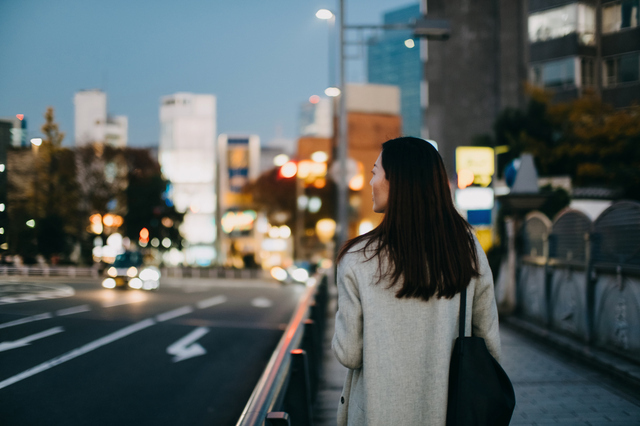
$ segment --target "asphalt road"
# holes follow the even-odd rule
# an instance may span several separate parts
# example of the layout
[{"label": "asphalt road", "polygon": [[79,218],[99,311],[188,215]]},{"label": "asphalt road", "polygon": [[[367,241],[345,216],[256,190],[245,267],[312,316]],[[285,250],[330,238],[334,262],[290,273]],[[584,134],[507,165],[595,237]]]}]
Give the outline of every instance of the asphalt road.
[{"label": "asphalt road", "polygon": [[4,277],[0,279],[0,426],[55,425],[173,425],[234,425],[275,348],[304,288],[297,285],[284,286],[273,282],[255,280],[187,279],[161,280],[160,289],[153,292],[101,289],[98,279],[43,279]]}]

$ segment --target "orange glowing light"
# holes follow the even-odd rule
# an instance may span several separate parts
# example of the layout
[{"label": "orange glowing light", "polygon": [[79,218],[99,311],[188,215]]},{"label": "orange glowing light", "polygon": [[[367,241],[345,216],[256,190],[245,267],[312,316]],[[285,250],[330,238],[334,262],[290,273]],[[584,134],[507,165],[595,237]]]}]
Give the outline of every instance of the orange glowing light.
[{"label": "orange glowing light", "polygon": [[24,114],[16,114],[16,117],[21,121],[23,120],[24,116]]},{"label": "orange glowing light", "polygon": [[90,216],[90,222],[93,224],[97,224],[95,225],[101,224],[102,220],[102,216],[99,214],[94,214]]},{"label": "orange glowing light", "polygon": [[149,232],[147,228],[142,228],[142,229],[140,232],[140,239],[145,240],[149,238]]},{"label": "orange glowing light", "polygon": [[280,168],[280,176],[284,177],[285,178],[290,178],[294,177],[297,173],[297,166],[295,162],[290,161],[286,163]]},{"label": "orange glowing light", "polygon": [[309,102],[313,104],[317,104],[320,100],[320,97],[317,95],[313,95],[309,98]]},{"label": "orange glowing light", "polygon": [[313,183],[313,186],[316,188],[324,188],[326,185],[326,179],[324,178],[318,178],[320,179],[316,179]]},{"label": "orange glowing light", "polygon": [[361,174],[359,174],[355,176],[350,180],[348,185],[350,189],[354,191],[358,191],[362,189],[364,186],[364,176]]},{"label": "orange glowing light", "polygon": [[114,216],[111,214],[106,214],[103,218],[103,224],[106,226],[110,227],[114,225]]},{"label": "orange glowing light", "polygon": [[474,173],[470,170],[466,169],[462,169],[458,171],[458,187],[459,189],[463,189],[469,186],[473,183],[475,178]]},{"label": "orange glowing light", "polygon": [[301,349],[295,349],[291,351],[291,354],[300,355],[298,354],[302,354],[305,352]]}]

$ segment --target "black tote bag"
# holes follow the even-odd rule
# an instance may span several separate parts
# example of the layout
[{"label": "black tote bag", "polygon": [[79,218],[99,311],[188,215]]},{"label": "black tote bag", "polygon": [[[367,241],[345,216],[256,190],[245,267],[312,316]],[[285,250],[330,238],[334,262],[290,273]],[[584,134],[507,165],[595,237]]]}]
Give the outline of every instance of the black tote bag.
[{"label": "black tote bag", "polygon": [[465,337],[466,297],[466,289],[461,294],[459,321],[459,336],[456,340],[453,351],[450,367],[447,416],[446,426],[501,426],[509,424],[515,405],[515,396],[513,387],[507,375],[500,365],[489,352],[483,338],[477,337]]}]

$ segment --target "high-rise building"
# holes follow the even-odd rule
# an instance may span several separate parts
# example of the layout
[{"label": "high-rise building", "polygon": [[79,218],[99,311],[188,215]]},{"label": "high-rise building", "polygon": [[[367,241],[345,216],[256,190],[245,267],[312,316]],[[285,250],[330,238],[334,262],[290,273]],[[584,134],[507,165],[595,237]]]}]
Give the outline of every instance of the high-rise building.
[{"label": "high-rise building", "polygon": [[96,89],[92,90],[85,90],[77,92],[74,97],[75,119],[75,142],[76,146],[81,146],[93,143],[102,143],[117,147],[123,147],[127,146],[128,138],[128,118],[125,116],[109,116],[107,108],[107,94],[99,90]]},{"label": "high-rise building", "polygon": [[160,123],[161,127],[159,149],[159,160],[163,174],[171,183],[170,198],[179,212],[186,212],[180,231],[186,242],[185,254],[187,264],[209,265],[217,258],[214,245],[216,238],[216,100],[215,95],[184,93],[177,93],[162,98],[160,108]]},{"label": "high-rise building", "polygon": [[430,40],[424,42],[425,107],[424,124],[427,130],[423,135],[437,142],[439,150],[450,177],[455,176],[455,149],[459,146],[471,145],[475,136],[491,133],[495,119],[500,110],[506,107],[520,107],[524,105],[523,84],[526,80],[526,51],[522,48],[526,35],[526,11],[521,0],[455,0],[447,1],[423,0],[421,7],[427,18],[450,20],[451,36],[445,41]]},{"label": "high-rise building", "polygon": [[255,255],[258,249],[254,235],[254,227],[257,217],[257,213],[249,208],[251,200],[249,195],[242,193],[245,185],[259,176],[260,162],[260,138],[256,135],[236,135],[222,134],[218,137],[219,179],[218,191],[220,214],[218,230],[220,234],[219,245],[221,263],[233,264],[233,257],[241,253]]},{"label": "high-rise building", "polygon": [[587,90],[594,90],[607,103],[619,109],[640,101],[640,0],[588,0],[578,1],[556,0],[450,0],[422,0],[421,7],[428,18],[449,19],[452,30],[448,41],[427,41],[424,69],[426,93],[424,122],[428,137],[437,141],[449,174],[453,176],[455,147],[472,143],[474,136],[490,133],[497,114],[506,107],[523,108],[525,103],[525,82],[553,91],[555,101],[567,101],[579,97]]},{"label": "high-rise building", "polygon": [[617,107],[625,107],[640,100],[640,0],[616,0],[568,2],[567,1],[530,2],[528,14],[528,39],[530,52],[529,77],[531,83],[553,90],[558,101],[576,98],[589,89],[597,91],[605,102]]},{"label": "high-rise building", "polygon": [[[423,136],[422,125],[424,111],[421,99],[421,91],[424,86],[422,61],[420,55],[420,41],[413,39],[411,30],[385,30],[380,37],[369,40],[369,45],[367,55],[367,71],[369,83],[393,85],[400,87],[400,99],[402,122],[402,134],[417,137]],[[401,24],[406,24],[421,16],[420,5],[416,3],[384,14],[384,25]]]},{"label": "high-rise building", "polygon": [[302,104],[300,109],[299,124],[299,136],[304,137],[332,138],[333,134],[333,106],[334,98],[321,98],[316,96],[311,98],[309,101]]}]

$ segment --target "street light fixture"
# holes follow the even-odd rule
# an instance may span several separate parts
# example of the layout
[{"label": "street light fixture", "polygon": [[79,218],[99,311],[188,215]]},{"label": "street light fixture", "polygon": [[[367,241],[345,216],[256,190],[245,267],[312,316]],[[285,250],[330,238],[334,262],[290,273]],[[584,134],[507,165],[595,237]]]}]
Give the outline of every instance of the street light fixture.
[{"label": "street light fixture", "polygon": [[[345,25],[345,0],[338,0],[339,7],[337,15],[326,9],[317,10],[316,16],[320,19],[329,20],[337,16],[339,52],[338,81],[338,88],[331,87],[325,90],[326,95],[332,97],[339,97],[338,108],[337,157],[340,174],[337,184],[338,193],[337,230],[337,242],[339,247],[346,241],[348,228],[348,203],[347,158],[348,149],[345,80],[345,39],[344,34],[345,30],[413,30],[413,38],[424,38],[428,40],[447,40],[451,34],[450,21],[441,19],[429,19],[424,16],[405,24],[365,25]],[[405,45],[409,48],[415,47],[406,41]]]},{"label": "street light fixture", "polygon": [[321,9],[316,12],[316,17],[320,19],[327,20],[333,18],[334,16],[333,12],[327,9]]}]

